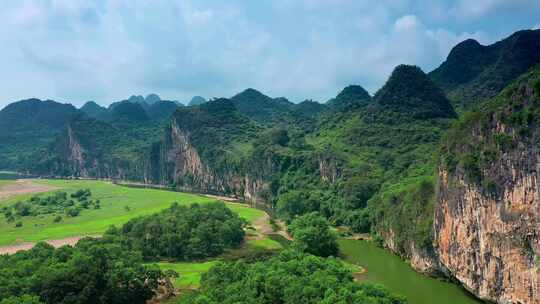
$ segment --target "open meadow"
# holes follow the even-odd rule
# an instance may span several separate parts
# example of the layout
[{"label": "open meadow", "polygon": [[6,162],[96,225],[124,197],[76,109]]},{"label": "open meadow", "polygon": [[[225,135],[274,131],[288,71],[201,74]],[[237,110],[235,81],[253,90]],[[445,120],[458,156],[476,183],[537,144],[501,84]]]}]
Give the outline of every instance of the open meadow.
[{"label": "open meadow", "polygon": [[[55,190],[39,194],[24,194],[11,197],[0,201],[0,207],[9,206],[19,201],[28,199],[33,196],[45,197],[56,191],[64,191],[70,194],[82,189],[90,189],[93,199],[100,199],[100,208],[84,210],[79,216],[71,217],[62,215],[62,220],[57,223],[53,222],[56,215],[51,214],[23,217],[19,219],[23,226],[18,227],[13,223],[8,223],[5,218],[0,219],[0,246],[10,245],[18,243],[59,239],[77,236],[92,235],[100,235],[111,225],[120,226],[132,218],[155,213],[170,206],[174,202],[184,205],[195,203],[203,204],[216,201],[214,199],[200,195],[153,189],[133,188],[115,185],[109,182],[86,180],[32,180],[32,183],[51,187]],[[249,222],[263,216],[265,212],[235,203],[226,205]],[[2,181],[2,184],[6,184],[10,181]]]},{"label": "open meadow", "polygon": [[[100,201],[100,209],[91,208],[83,210],[78,216],[72,217],[62,215],[62,221],[55,223],[54,219],[57,214],[50,214],[22,217],[16,220],[22,222],[22,226],[17,228],[14,222],[9,223],[5,217],[0,218],[0,246],[16,250],[31,248],[32,242],[47,241],[52,244],[65,244],[71,240],[75,242],[82,236],[97,236],[101,234],[111,225],[120,226],[133,218],[158,212],[176,202],[181,205],[187,205],[195,203],[203,204],[215,202],[216,199],[201,195],[146,188],[135,188],[117,185],[109,182],[88,180],[55,180],[38,179],[24,181],[25,185],[44,187],[51,190],[40,193],[33,193],[16,195],[5,199],[0,199],[0,207],[11,206],[17,202],[27,200],[34,196],[47,197],[59,191],[63,191],[70,195],[81,189],[89,189],[91,193],[91,199]],[[241,255],[253,250],[278,250],[284,248],[280,243],[268,237],[263,231],[268,231],[268,217],[265,212],[239,203],[226,202],[226,206],[243,218],[249,223],[244,244],[232,253]],[[157,263],[162,270],[172,269],[178,273],[179,277],[172,282],[175,288],[183,290],[198,288],[202,274],[206,272],[222,258],[218,258],[202,261],[173,263],[167,262]],[[21,183],[14,180],[0,180],[0,192],[3,186]]]}]

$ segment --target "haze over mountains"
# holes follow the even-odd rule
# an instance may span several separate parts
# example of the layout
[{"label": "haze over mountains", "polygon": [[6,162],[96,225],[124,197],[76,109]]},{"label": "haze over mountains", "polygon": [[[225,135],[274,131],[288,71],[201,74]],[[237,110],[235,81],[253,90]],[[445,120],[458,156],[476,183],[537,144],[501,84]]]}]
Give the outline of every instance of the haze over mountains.
[{"label": "haze over mountains", "polygon": [[[416,66],[398,65],[383,86],[372,97],[359,83],[348,86],[325,104],[307,100],[296,104],[283,97],[269,97],[251,87],[229,98],[206,99],[195,96],[187,106],[161,99],[157,95],[133,96],[104,108],[90,101],[78,110],[71,105],[34,99],[15,102],[0,111],[0,142],[9,144],[0,146],[0,168],[27,172],[44,176],[104,178],[157,184],[177,189],[234,196],[246,201],[266,204],[286,220],[317,210],[335,225],[349,226],[354,232],[369,233],[387,247],[408,260],[419,271],[453,277],[480,298],[503,303],[534,303],[540,296],[538,292],[537,259],[540,254],[540,234],[535,228],[539,217],[537,180],[540,94],[540,29],[518,32],[488,47],[468,39],[453,48],[446,61],[433,71],[426,73]],[[512,234],[512,242],[500,236]]]}]

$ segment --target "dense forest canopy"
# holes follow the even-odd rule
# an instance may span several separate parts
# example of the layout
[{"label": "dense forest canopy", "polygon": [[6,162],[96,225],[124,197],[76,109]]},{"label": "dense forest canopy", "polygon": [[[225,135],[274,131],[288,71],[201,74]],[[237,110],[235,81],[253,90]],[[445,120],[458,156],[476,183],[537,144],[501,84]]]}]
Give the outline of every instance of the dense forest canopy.
[{"label": "dense forest canopy", "polygon": [[391,294],[381,286],[366,284],[357,284],[353,282],[352,274],[339,260],[332,258],[326,259],[294,251],[285,251],[278,256],[265,261],[248,264],[243,262],[218,264],[203,276],[201,290],[183,299],[180,303],[193,304],[229,304],[238,303],[261,304],[273,304],[277,303],[290,304],[302,303],[317,304],[352,303],[389,303],[396,304],[407,303],[405,299]]},{"label": "dense forest canopy", "polygon": [[91,303],[138,303],[142,304],[154,296],[154,292],[164,275],[160,270],[154,267],[144,265],[141,254],[137,251],[125,250],[118,244],[104,240],[85,239],[80,241],[75,247],[66,246],[58,249],[44,243],[40,243],[30,250],[21,252],[11,255],[0,255],[0,299],[6,303],[80,304]]},{"label": "dense forest canopy", "polygon": [[[335,258],[339,253],[335,234],[329,225],[339,226],[350,233],[363,233],[408,259],[413,255],[435,256],[434,230],[441,169],[450,177],[460,174],[490,199],[503,199],[501,189],[510,182],[505,176],[497,179],[492,164],[508,153],[520,154],[518,148],[538,146],[539,69],[540,29],[518,32],[490,46],[483,46],[473,40],[466,40],[455,47],[441,66],[426,75],[418,66],[398,65],[384,85],[372,96],[360,85],[348,85],[334,98],[323,104],[308,100],[296,105],[285,98],[271,98],[254,89],[248,89],[230,98],[204,99],[196,96],[187,108],[155,96],[134,96],[104,108],[90,101],[79,110],[70,105],[32,99],[17,102],[0,111],[0,144],[0,167],[45,176],[103,178],[158,184],[174,189],[224,194],[261,204],[286,223],[293,238],[291,249],[269,259],[218,264],[202,277],[202,289],[181,300],[185,303],[405,303],[404,299],[390,294],[382,287],[355,283],[349,270]],[[30,251],[0,258],[0,271],[9,275],[0,277],[0,303],[142,303],[153,296],[157,283],[166,277],[162,272],[143,263],[162,260],[191,261],[216,257],[244,243],[246,223],[222,203],[185,207],[175,204],[160,213],[131,220],[122,227],[111,227],[101,240],[84,240],[74,247],[52,248],[42,243]],[[1,209],[7,221],[11,223],[22,217],[53,213],[64,216],[76,216],[85,209],[99,208],[100,204],[84,189],[72,196],[60,192],[47,196],[32,197]],[[536,157],[522,160],[526,168],[536,168]],[[526,238],[521,245],[529,256],[535,255]]]},{"label": "dense forest canopy", "polygon": [[110,227],[105,236],[113,239],[125,246],[126,250],[141,252],[144,258],[148,260],[165,259],[178,260],[182,261],[207,258],[216,256],[224,252],[224,250],[236,247],[244,240],[244,231],[245,221],[240,218],[222,203],[214,203],[202,205],[194,204],[187,207],[174,204],[169,208],[157,214],[133,219],[129,221],[120,228]]}]

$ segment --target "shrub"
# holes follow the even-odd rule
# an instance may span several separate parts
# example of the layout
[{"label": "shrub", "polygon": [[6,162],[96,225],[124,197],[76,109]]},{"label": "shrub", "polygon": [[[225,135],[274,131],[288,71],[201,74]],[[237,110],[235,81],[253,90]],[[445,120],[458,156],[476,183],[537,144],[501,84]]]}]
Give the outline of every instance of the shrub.
[{"label": "shrub", "polygon": [[73,208],[66,209],[66,215],[70,216],[71,217],[75,217],[79,215],[80,214],[80,210],[78,208],[72,207]]}]

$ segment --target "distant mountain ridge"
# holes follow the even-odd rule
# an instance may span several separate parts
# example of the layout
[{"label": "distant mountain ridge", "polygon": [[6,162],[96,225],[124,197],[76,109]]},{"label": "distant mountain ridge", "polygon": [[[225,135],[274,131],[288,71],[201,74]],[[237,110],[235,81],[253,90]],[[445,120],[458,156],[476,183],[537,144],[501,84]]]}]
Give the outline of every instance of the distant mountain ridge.
[{"label": "distant mountain ridge", "polygon": [[88,101],[79,109],[90,117],[95,118],[105,117],[104,116],[107,112],[107,108],[101,106],[96,103],[96,102],[92,101]]},{"label": "distant mountain ridge", "polygon": [[[128,99],[110,104],[108,108],[103,107],[92,101],[86,103],[79,109],[90,117],[103,121],[110,122],[119,122],[119,120],[126,122],[139,122],[147,120],[164,120],[169,119],[172,114],[178,107],[182,107],[184,105],[176,101],[163,100],[156,94],[149,94],[146,98],[140,95],[133,95]],[[116,108],[121,105],[121,109]]]},{"label": "distant mountain ridge", "polygon": [[[401,65],[396,67],[384,85],[372,96],[359,85],[347,86],[325,105],[309,100],[295,104],[284,98],[272,98],[254,89],[248,89],[230,98],[221,98],[186,107],[174,108],[175,102],[156,101],[150,106],[142,96],[115,103],[108,108],[106,119],[94,119],[67,105],[37,101],[21,102],[0,111],[0,135],[16,144],[0,147],[0,159],[20,170],[47,176],[107,178],[157,184],[175,189],[229,195],[250,202],[266,204],[286,220],[311,212],[319,212],[335,225],[349,227],[354,233],[368,233],[420,271],[436,275],[444,274],[461,282],[478,296],[502,303],[529,303],[538,298],[537,282],[538,232],[534,220],[538,219],[538,150],[540,71],[525,72],[515,84],[507,86],[520,71],[530,69],[537,57],[538,31],[522,31],[487,48],[472,40],[465,41],[454,48],[445,63],[427,75],[417,66]],[[500,261],[507,261],[517,267],[503,268]],[[101,109],[90,103],[84,107],[88,111]],[[487,104],[483,99],[497,93]],[[471,112],[467,107],[479,107]]]},{"label": "distant mountain ridge", "polygon": [[285,122],[290,120],[291,110],[293,108],[294,104],[285,98],[272,98],[252,88],[248,88],[232,97],[231,99],[238,110],[245,115],[261,123],[271,123],[279,121]]},{"label": "distant mountain ridge", "polygon": [[512,81],[529,69],[540,63],[540,30],[522,30],[496,43],[484,46],[472,39],[465,40],[454,47],[449,54],[447,59],[436,69],[429,73],[429,77],[444,90],[448,97],[453,103],[465,108],[472,106],[478,101],[493,97]]},{"label": "distant mountain ridge", "polygon": [[197,106],[207,102],[208,101],[204,98],[200,96],[194,96],[190,101],[188,104],[188,106]]}]

